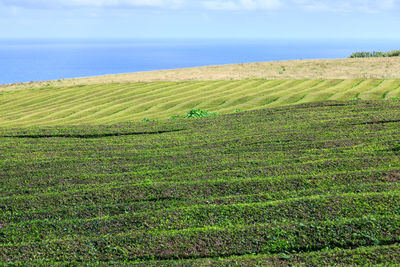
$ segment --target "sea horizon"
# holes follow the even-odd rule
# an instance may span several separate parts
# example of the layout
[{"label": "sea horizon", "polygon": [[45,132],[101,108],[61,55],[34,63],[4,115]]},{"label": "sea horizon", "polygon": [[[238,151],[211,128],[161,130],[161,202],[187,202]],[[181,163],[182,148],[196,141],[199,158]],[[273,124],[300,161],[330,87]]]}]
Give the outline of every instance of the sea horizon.
[{"label": "sea horizon", "polygon": [[16,39],[0,39],[0,84],[4,84],[52,80],[105,75],[203,66],[257,62],[310,59],[326,59],[345,58],[357,51],[388,51],[400,48],[400,39],[329,39],[325,38],[313,39],[284,38],[274,39],[237,39],[177,38],[159,39],[155,38],[129,39],[84,39],[80,38],[50,39]]}]

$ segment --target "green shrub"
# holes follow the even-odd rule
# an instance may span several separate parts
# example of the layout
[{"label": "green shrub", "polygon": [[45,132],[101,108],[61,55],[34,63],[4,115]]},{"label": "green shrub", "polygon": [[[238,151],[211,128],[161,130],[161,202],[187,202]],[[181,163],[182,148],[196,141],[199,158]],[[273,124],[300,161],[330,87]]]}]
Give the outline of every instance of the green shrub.
[{"label": "green shrub", "polygon": [[215,112],[210,112],[206,110],[198,109],[192,109],[186,114],[184,118],[191,118],[208,117],[216,116],[219,114]]},{"label": "green shrub", "polygon": [[393,57],[400,56],[400,50],[392,50],[394,51],[386,52],[375,52],[377,51],[371,52],[356,52],[349,56],[351,57],[348,58],[361,58],[380,57]]}]

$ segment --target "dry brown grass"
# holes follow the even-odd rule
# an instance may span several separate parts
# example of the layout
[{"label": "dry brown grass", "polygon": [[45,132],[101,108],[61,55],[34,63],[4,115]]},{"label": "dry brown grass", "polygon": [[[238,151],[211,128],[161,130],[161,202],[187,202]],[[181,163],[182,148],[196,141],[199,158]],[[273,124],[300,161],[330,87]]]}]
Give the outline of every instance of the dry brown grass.
[{"label": "dry brown grass", "polygon": [[201,80],[224,80],[263,79],[346,79],[369,78],[400,78],[400,57],[395,57],[391,58],[366,58],[344,59],[322,60],[304,60],[282,61],[252,63],[211,66],[191,68],[168,70],[145,72],[88,77],[84,78],[65,79],[61,80],[7,85],[0,86],[0,91],[5,91],[46,86],[66,86],[82,84],[113,83],[111,82],[170,81]]}]

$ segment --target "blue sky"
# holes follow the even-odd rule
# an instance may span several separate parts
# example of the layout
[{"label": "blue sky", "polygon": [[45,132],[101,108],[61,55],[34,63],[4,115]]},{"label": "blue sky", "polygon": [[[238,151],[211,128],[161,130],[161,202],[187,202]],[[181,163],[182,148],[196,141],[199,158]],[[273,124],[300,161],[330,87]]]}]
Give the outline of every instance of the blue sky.
[{"label": "blue sky", "polygon": [[202,1],[184,0],[0,0],[0,38],[190,38],[371,38],[375,39],[400,38],[400,0],[238,0],[206,0]]}]

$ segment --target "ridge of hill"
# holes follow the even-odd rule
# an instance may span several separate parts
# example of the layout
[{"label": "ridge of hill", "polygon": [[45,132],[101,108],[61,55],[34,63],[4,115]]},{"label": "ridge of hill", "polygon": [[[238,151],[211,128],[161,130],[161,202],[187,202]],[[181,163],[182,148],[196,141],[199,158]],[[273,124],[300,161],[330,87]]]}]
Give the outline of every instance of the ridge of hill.
[{"label": "ridge of hill", "polygon": [[0,85],[0,91],[17,90],[35,87],[50,86],[88,85],[102,83],[169,81],[184,81],[195,80],[195,81],[224,80],[265,79],[271,80],[288,79],[343,79],[374,78],[378,79],[389,78],[400,78],[400,57],[393,57],[391,58],[359,58],[304,60],[278,61],[237,64],[221,65],[189,68],[166,70],[131,73],[78,78],[49,81],[25,83],[20,83],[8,85]]}]

